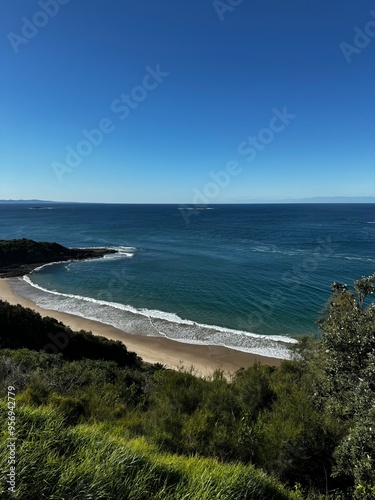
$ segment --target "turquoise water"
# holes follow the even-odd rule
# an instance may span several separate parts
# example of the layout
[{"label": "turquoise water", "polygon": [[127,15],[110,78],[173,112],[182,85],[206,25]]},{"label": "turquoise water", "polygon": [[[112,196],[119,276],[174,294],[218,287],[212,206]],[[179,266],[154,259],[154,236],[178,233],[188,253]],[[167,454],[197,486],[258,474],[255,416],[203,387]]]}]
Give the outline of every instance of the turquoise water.
[{"label": "turquoise water", "polygon": [[54,204],[38,210],[27,204],[19,205],[0,204],[0,237],[4,239],[26,237],[43,241],[56,241],[69,247],[116,247],[120,253],[100,260],[59,264],[47,266],[33,273],[25,280],[13,280],[18,292],[47,307],[101,320],[136,334],[163,335],[180,341],[228,345],[243,350],[276,356],[282,354],[289,339],[307,333],[318,334],[316,322],[329,295],[332,280],[350,284],[357,278],[375,272],[375,208],[373,204],[275,205],[213,205],[211,210],[191,210],[173,205],[126,205]]}]

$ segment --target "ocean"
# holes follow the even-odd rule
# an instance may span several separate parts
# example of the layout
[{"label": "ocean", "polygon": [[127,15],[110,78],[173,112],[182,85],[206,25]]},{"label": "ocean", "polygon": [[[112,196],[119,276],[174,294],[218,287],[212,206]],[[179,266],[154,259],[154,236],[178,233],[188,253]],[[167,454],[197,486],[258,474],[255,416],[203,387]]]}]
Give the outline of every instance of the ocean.
[{"label": "ocean", "polygon": [[201,210],[175,205],[156,205],[40,203],[0,203],[0,239],[28,238],[40,241],[55,241],[68,247],[104,247],[117,249],[118,253],[98,260],[58,263],[41,267],[28,276],[11,280],[15,292],[46,308],[70,313],[104,322],[136,335],[164,336],[181,342],[227,346],[240,350],[273,357],[288,357],[288,346],[303,334],[320,335],[316,323],[330,295],[330,286],[333,281],[352,284],[354,280],[375,272],[375,206],[371,204],[288,204],[212,205]]}]

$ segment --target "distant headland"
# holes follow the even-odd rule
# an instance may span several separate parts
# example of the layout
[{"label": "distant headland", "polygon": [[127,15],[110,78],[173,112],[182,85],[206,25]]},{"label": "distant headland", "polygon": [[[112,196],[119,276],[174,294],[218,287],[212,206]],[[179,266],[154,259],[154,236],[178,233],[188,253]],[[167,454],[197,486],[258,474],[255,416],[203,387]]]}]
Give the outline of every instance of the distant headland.
[{"label": "distant headland", "polygon": [[108,254],[117,253],[116,250],[103,248],[99,249],[75,249],[67,248],[57,243],[39,242],[23,238],[25,239],[5,240],[0,240],[0,278],[21,276],[29,273],[35,268],[45,264],[56,262],[75,260],[82,260],[100,258]]}]

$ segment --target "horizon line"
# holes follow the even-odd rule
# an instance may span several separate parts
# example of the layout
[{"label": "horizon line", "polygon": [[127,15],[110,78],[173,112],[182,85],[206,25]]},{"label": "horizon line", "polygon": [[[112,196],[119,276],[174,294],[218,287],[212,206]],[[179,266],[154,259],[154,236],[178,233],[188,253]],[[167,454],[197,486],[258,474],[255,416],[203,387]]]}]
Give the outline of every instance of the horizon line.
[{"label": "horizon line", "polygon": [[102,201],[80,201],[68,200],[70,201],[54,200],[28,199],[0,199],[0,203],[30,203],[77,204],[96,204],[131,205],[177,205],[181,207],[188,207],[195,206],[202,207],[214,205],[237,205],[284,204],[334,204],[345,203],[360,204],[375,203],[375,196],[351,197],[341,197],[317,197],[294,199],[268,200],[257,200],[203,203],[159,202],[136,202]]}]

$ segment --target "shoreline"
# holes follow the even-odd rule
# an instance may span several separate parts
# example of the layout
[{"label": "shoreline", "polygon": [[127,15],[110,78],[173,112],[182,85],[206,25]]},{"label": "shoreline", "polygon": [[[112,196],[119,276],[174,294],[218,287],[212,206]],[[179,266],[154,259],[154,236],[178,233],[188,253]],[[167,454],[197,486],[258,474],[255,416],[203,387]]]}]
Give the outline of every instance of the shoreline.
[{"label": "shoreline", "polygon": [[161,337],[151,337],[127,333],[110,325],[71,314],[56,311],[39,307],[32,301],[15,294],[7,278],[1,278],[0,283],[0,300],[4,300],[13,305],[19,304],[34,310],[42,316],[50,316],[65,324],[75,331],[83,330],[90,331],[95,335],[102,336],[112,340],[119,340],[124,343],[129,351],[133,351],[147,363],[160,363],[171,369],[178,369],[182,368],[189,369],[193,367],[194,373],[200,376],[209,376],[216,369],[221,369],[228,374],[232,374],[239,369],[251,366],[256,362],[266,365],[277,366],[281,364],[281,359],[268,357],[240,351],[223,346],[188,344]]}]

